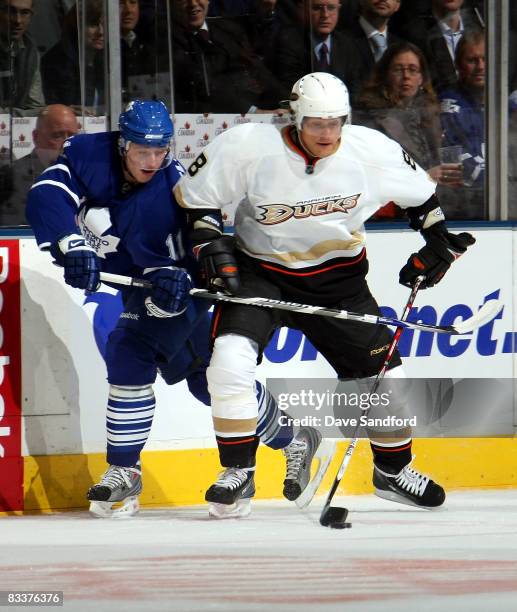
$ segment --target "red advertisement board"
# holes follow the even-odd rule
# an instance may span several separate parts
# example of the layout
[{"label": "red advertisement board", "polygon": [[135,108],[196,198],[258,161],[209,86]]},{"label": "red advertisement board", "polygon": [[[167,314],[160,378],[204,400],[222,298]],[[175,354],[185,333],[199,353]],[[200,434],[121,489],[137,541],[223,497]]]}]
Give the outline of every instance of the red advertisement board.
[{"label": "red advertisement board", "polygon": [[0,512],[23,510],[23,459],[21,453],[21,338],[19,240],[0,240]]}]

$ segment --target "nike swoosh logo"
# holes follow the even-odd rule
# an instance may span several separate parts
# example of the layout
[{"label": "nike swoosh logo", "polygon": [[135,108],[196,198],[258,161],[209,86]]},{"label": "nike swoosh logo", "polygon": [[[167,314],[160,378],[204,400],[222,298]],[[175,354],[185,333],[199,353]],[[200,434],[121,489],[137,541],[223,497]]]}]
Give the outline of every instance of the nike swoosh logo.
[{"label": "nike swoosh logo", "polygon": [[83,246],[84,244],[84,240],[71,240],[73,241],[69,241],[68,246],[69,249],[74,248],[78,246]]}]

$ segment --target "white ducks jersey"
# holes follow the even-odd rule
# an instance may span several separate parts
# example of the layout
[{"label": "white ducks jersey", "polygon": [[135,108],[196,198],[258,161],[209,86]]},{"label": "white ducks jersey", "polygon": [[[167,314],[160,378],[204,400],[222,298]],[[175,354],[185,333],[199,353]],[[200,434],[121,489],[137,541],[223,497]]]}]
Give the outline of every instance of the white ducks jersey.
[{"label": "white ducks jersey", "polygon": [[219,209],[237,202],[234,228],[239,248],[252,258],[291,270],[313,269],[343,258],[357,258],[365,246],[364,222],[389,201],[403,208],[419,206],[428,200],[434,192],[436,185],[425,171],[395,142],[378,131],[359,126],[345,125],[337,151],[328,157],[316,160],[312,168],[308,166],[308,158],[292,139],[293,127],[289,126],[280,131],[272,125],[244,124],[224,132],[205,148],[182,178],[175,191],[179,202],[186,208]]}]

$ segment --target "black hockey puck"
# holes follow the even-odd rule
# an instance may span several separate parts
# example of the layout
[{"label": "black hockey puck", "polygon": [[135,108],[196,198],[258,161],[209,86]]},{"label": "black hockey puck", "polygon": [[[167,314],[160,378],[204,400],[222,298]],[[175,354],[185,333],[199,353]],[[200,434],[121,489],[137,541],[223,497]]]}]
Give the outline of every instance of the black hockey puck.
[{"label": "black hockey puck", "polygon": [[339,507],[328,507],[322,511],[320,518],[320,524],[325,527],[345,528],[341,526],[346,522],[346,520],[348,513],[348,509]]},{"label": "black hockey puck", "polygon": [[327,525],[332,529],[340,529],[351,528],[353,523],[349,522],[334,522]]}]

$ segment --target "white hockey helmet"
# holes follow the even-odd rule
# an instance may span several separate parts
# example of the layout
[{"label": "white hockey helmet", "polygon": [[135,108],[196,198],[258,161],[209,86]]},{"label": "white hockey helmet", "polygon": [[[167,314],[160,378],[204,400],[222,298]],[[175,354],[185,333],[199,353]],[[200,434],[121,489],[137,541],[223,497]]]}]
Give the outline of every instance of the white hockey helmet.
[{"label": "white hockey helmet", "polygon": [[298,130],[302,130],[302,122],[305,117],[314,117],[327,119],[347,116],[350,112],[349,94],[346,85],[337,77],[331,74],[323,72],[314,72],[306,75],[297,81],[293,86],[290,98],[290,112]]}]

